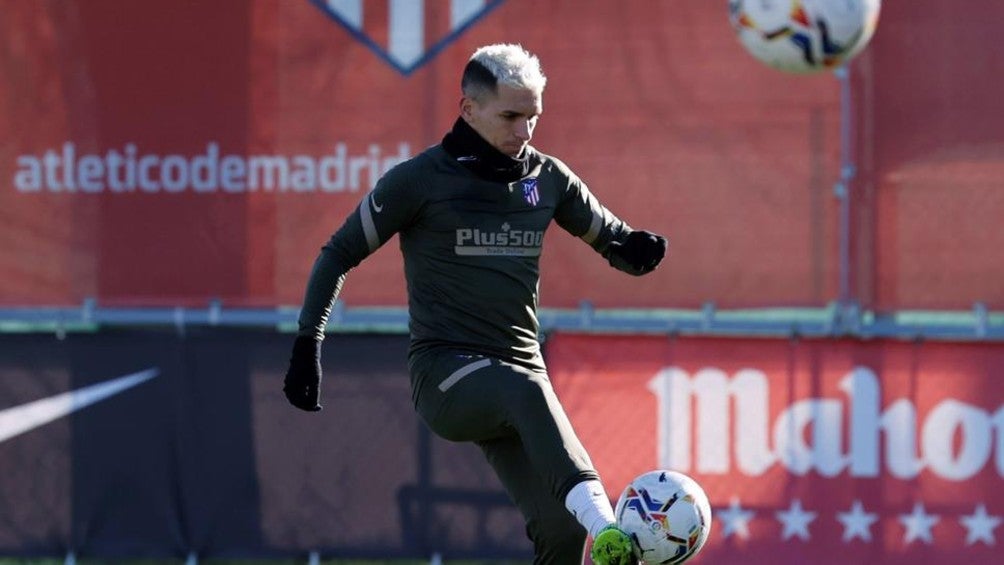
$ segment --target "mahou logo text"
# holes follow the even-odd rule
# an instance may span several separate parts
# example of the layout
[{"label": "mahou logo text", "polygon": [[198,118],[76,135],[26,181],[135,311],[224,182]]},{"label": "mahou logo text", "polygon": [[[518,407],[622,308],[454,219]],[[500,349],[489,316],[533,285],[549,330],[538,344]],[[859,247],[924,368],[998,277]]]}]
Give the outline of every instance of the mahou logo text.
[{"label": "mahou logo text", "polygon": [[803,399],[788,405],[770,422],[768,376],[756,369],[744,369],[731,376],[716,368],[705,368],[691,375],[677,367],[665,368],[649,381],[649,388],[658,399],[658,460],[661,467],[710,474],[727,474],[736,470],[748,476],[759,476],[778,464],[797,476],[814,471],[827,478],[846,473],[854,477],[878,477],[884,470],[897,479],[911,479],[926,470],[946,480],[961,481],[971,478],[991,464],[999,476],[1004,476],[1004,405],[990,411],[947,397],[919,418],[916,406],[908,399],[895,399],[883,409],[881,381],[870,368],[856,367],[838,382],[842,396]]}]

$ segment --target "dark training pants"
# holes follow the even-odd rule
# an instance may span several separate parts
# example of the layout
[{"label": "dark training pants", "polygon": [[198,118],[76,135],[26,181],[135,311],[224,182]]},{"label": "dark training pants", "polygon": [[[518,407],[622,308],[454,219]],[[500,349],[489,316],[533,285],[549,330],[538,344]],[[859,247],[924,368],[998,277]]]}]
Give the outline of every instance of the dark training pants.
[{"label": "dark training pants", "polygon": [[563,505],[569,489],[584,480],[598,477],[584,448],[574,432],[546,374],[488,357],[455,350],[439,350],[412,356],[409,362],[416,409],[435,434],[450,441],[473,442],[480,447],[510,496],[525,517],[528,536],[535,546],[535,564],[581,564],[586,531]]}]

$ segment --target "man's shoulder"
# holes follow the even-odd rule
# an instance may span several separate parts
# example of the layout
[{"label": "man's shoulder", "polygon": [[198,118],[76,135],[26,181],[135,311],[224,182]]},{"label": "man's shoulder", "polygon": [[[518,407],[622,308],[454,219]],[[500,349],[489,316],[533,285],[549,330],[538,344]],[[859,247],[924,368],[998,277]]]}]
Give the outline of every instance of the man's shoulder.
[{"label": "man's shoulder", "polygon": [[384,172],[380,180],[380,184],[399,187],[403,187],[420,184],[436,168],[434,146],[395,164]]},{"label": "man's shoulder", "polygon": [[393,191],[398,198],[412,198],[421,201],[456,190],[458,186],[465,186],[470,173],[466,172],[463,167],[454,161],[441,145],[434,145],[395,165],[384,174],[378,183],[378,188],[384,191]]},{"label": "man's shoulder", "polygon": [[436,146],[432,146],[404,160],[397,163],[386,172],[391,173],[397,173],[397,174],[420,171],[431,166],[434,159],[435,150]]},{"label": "man's shoulder", "polygon": [[413,156],[395,165],[387,171],[386,175],[398,178],[405,178],[425,175],[442,169],[449,166],[450,162],[449,156],[441,145],[433,145]]},{"label": "man's shoulder", "polygon": [[539,160],[541,173],[546,174],[559,175],[570,179],[577,178],[575,174],[569,166],[562,160],[552,155],[546,154],[533,147],[537,159]]}]

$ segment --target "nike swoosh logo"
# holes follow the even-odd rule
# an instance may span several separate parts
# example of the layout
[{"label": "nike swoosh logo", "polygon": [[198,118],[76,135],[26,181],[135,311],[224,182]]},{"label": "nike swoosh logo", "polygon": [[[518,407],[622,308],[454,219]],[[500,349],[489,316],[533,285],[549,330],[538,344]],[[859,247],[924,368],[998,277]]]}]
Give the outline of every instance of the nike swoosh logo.
[{"label": "nike swoosh logo", "polygon": [[371,192],[370,197],[370,199],[373,207],[376,213],[380,213],[382,211],[383,207],[382,205],[377,205],[373,194]]},{"label": "nike swoosh logo", "polygon": [[35,401],[0,411],[0,443],[27,432],[126,390],[153,378],[159,374],[159,369],[153,368]]}]

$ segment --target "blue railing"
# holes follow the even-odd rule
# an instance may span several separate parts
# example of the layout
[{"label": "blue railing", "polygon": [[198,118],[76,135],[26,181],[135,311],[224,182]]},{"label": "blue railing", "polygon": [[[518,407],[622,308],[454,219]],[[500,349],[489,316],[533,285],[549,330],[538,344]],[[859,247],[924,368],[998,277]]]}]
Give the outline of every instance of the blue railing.
[{"label": "blue railing", "polygon": [[[981,302],[964,311],[905,310],[883,313],[861,309],[858,305],[835,302],[819,308],[775,308],[719,309],[711,302],[698,309],[597,309],[585,301],[577,308],[541,308],[538,313],[543,333],[562,331],[593,333],[650,334],[692,336],[773,337],[931,339],[939,340],[992,341],[1004,340],[1004,312],[992,312]],[[165,307],[125,308],[100,306],[92,299],[76,307],[0,307],[0,332],[53,332],[60,335],[70,332],[86,332],[110,328],[161,327],[183,332],[188,328],[212,326],[261,328],[270,327],[286,332],[295,332],[298,307],[254,308],[231,308],[213,300],[204,307]],[[329,332],[407,333],[408,315],[404,307],[352,307],[339,300],[329,318]]]}]

